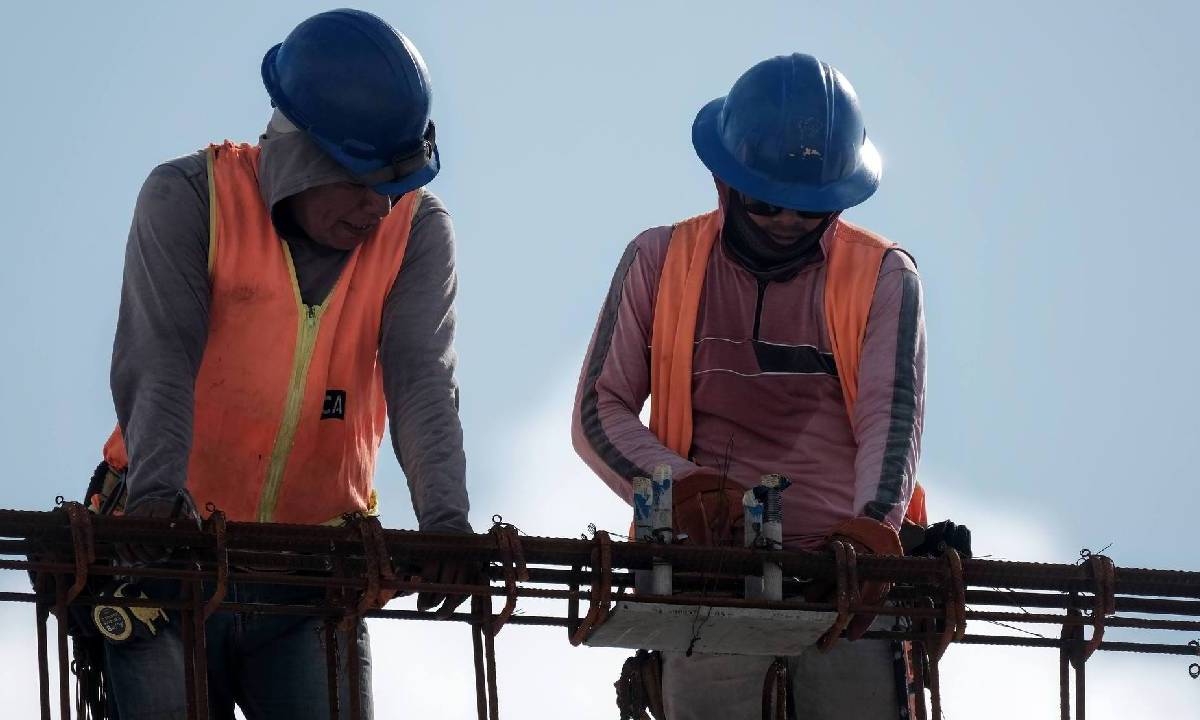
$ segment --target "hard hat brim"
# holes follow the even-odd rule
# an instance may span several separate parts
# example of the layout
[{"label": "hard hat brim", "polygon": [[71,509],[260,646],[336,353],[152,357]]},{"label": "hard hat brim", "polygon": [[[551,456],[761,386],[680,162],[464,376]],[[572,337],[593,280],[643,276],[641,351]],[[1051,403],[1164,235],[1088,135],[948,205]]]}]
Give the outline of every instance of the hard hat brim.
[{"label": "hard hat brim", "polygon": [[435,155],[434,159],[420,170],[393,182],[374,185],[372,188],[377,194],[395,197],[399,196],[426,185],[434,179],[440,170],[440,165]]},{"label": "hard hat brim", "polygon": [[[327,154],[354,176],[365,176],[385,166],[383,162],[361,158],[348,154],[338,145],[313,132],[306,118],[299,114],[279,85],[276,75],[275,59],[281,45],[277,44],[265,54],[261,68],[262,78],[274,106]],[[373,185],[372,189],[381,195],[398,196],[428,184],[440,172],[440,156],[435,145],[432,157],[423,168],[392,182]]]},{"label": "hard hat brim", "polygon": [[868,138],[864,138],[855,170],[851,175],[836,182],[820,186],[778,181],[767,177],[748,167],[733,156],[725,147],[720,135],[719,120],[726,98],[719,97],[704,105],[697,114],[692,127],[692,142],[699,159],[712,173],[731,187],[752,198],[781,207],[805,211],[839,211],[862,203],[877,190],[882,172],[882,165],[878,151]]},{"label": "hard hat brim", "polygon": [[[382,195],[398,196],[423,186],[432,181],[440,171],[440,154],[435,145],[433,155],[423,167],[416,171],[390,182],[376,184],[371,186],[374,191]],[[377,161],[368,161],[348,155],[336,147],[313,136],[314,142],[336,161],[357,177],[365,176],[385,166]]]}]

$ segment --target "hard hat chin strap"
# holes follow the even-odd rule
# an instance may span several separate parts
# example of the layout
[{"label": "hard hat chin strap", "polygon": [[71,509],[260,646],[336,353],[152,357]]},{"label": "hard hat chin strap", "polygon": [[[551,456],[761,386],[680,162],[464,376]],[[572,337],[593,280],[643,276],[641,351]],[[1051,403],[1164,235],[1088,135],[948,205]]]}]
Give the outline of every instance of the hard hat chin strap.
[{"label": "hard hat chin strap", "polygon": [[434,121],[430,120],[421,142],[417,147],[406,153],[401,153],[394,156],[388,165],[373,172],[359,176],[359,180],[367,186],[373,186],[398,180],[420,170],[428,164],[436,152],[436,133]]}]

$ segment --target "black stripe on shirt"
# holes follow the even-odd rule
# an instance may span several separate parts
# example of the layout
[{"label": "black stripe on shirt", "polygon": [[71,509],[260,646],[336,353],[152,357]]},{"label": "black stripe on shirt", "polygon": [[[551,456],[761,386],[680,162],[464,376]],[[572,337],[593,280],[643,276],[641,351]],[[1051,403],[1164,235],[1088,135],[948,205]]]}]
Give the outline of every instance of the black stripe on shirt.
[{"label": "black stripe on shirt", "polygon": [[626,277],[638,254],[636,243],[630,243],[621,259],[615,272],[601,313],[591,354],[586,358],[584,387],[580,402],[581,425],[589,444],[603,462],[618,475],[625,478],[649,475],[621,453],[605,432],[600,417],[596,384],[606,362],[617,322]]},{"label": "black stripe on shirt", "polygon": [[863,514],[881,521],[893,510],[899,502],[913,446],[916,428],[917,353],[920,309],[920,286],[918,276],[911,271],[901,271],[902,298],[898,323],[894,379],[889,430],[881,466],[881,475],[875,498],[866,504]]}]

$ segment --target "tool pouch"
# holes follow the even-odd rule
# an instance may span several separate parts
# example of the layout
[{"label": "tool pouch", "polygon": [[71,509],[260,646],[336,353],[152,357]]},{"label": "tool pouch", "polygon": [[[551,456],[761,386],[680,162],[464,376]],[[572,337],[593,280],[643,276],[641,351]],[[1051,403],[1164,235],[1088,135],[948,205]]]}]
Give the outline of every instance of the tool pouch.
[{"label": "tool pouch", "polygon": [[662,662],[660,652],[644,650],[639,651],[624,662],[620,677],[614,685],[616,692],[616,700],[621,720],[665,720],[662,695]]},{"label": "tool pouch", "polygon": [[[114,704],[108,696],[105,662],[105,643],[110,633],[118,637],[123,634],[123,627],[131,627],[130,638],[139,622],[124,607],[117,614],[73,602],[67,609],[65,621],[68,633],[72,641],[72,657],[71,670],[76,679],[76,720],[119,720]],[[102,461],[91,474],[82,502],[89,512],[98,515],[119,515],[123,513],[127,492],[123,473],[116,472]],[[106,579],[94,576],[89,578],[83,592],[85,596],[99,597],[104,595]],[[50,578],[30,572],[31,582],[35,592],[40,595],[53,594]],[[30,553],[29,559],[35,561],[41,558],[37,551]],[[134,622],[121,624],[124,617],[128,617]],[[103,622],[97,623],[98,614]],[[110,630],[100,629],[101,624]]]},{"label": "tool pouch", "polygon": [[145,592],[133,582],[125,581],[118,581],[101,593],[95,606],[92,610],[90,619],[95,630],[110,643],[121,644],[137,639],[148,639],[156,636],[163,625],[169,623],[167,614],[161,608],[130,606],[104,603],[104,598],[125,599],[134,598],[149,599]]}]

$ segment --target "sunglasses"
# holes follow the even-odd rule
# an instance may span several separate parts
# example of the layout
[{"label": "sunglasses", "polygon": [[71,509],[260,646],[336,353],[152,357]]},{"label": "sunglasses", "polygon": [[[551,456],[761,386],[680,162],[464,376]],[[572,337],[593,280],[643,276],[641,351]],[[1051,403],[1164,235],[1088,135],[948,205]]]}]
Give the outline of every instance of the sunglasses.
[{"label": "sunglasses", "polygon": [[[772,217],[778,215],[788,208],[771,204],[751,198],[743,194],[740,194],[743,206],[746,211],[751,214],[761,216]],[[810,219],[823,219],[832,214],[832,211],[808,211],[794,210],[801,218]]]}]

